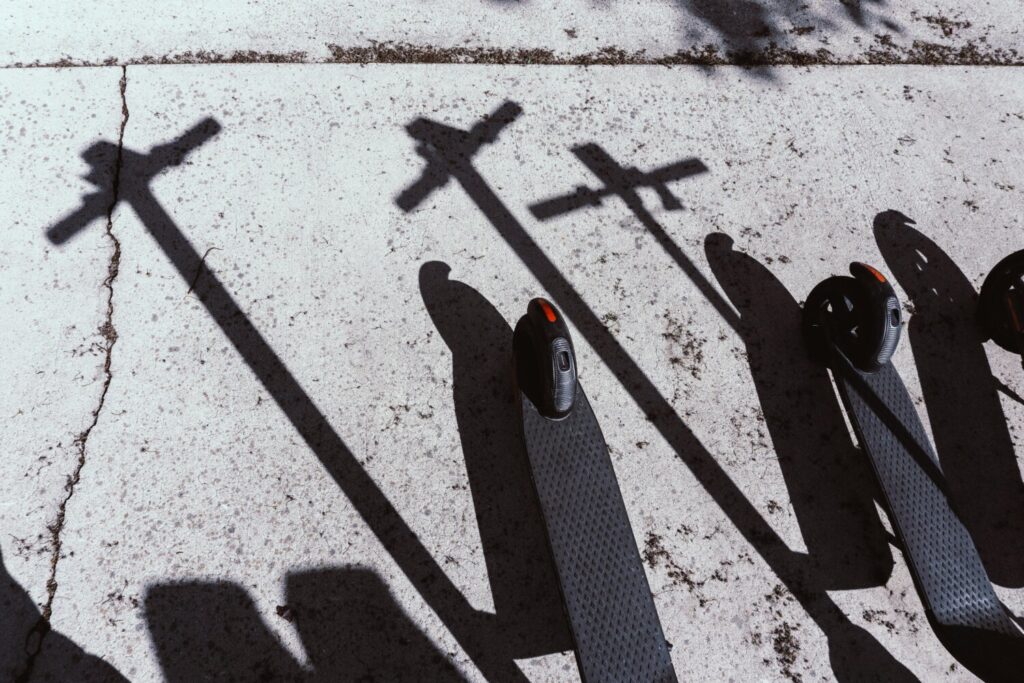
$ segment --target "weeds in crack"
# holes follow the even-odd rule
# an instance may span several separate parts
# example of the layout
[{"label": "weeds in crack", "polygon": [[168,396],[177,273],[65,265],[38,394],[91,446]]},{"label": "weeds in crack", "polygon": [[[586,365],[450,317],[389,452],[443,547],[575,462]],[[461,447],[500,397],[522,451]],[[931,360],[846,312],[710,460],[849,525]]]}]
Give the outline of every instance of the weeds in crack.
[{"label": "weeds in crack", "polygon": [[42,607],[39,619],[26,637],[25,647],[28,658],[25,670],[16,680],[21,683],[29,680],[37,657],[42,648],[43,641],[51,629],[50,622],[54,599],[58,586],[56,575],[62,547],[61,533],[64,526],[67,506],[74,493],[86,461],[86,453],[88,438],[97,424],[107,396],[112,378],[112,350],[119,336],[113,323],[114,303],[114,282],[119,274],[121,251],[121,244],[113,232],[113,213],[119,198],[120,177],[123,160],[123,138],[129,115],[126,99],[127,78],[126,67],[122,67],[122,73],[119,85],[121,104],[121,117],[116,155],[111,183],[111,198],[106,217],[106,234],[112,245],[112,253],[102,286],[107,292],[106,312],[104,321],[98,330],[104,341],[103,385],[96,406],[91,414],[91,423],[77,435],[73,443],[79,455],[74,470],[68,477],[64,487],[66,493],[58,508],[56,518],[48,527],[51,536],[52,550],[46,602]]},{"label": "weeds in crack", "polygon": [[714,43],[707,43],[663,54],[648,54],[644,49],[628,50],[608,45],[586,53],[558,52],[549,48],[508,48],[465,45],[451,46],[368,40],[369,44],[346,46],[329,43],[325,45],[329,55],[309,54],[303,51],[283,52],[241,50],[225,53],[202,50],[125,58],[110,57],[100,60],[63,58],[57,61],[16,62],[0,68],[58,68],[151,65],[211,64],[402,64],[455,64],[585,66],[697,66],[702,67],[737,66],[751,69],[781,67],[888,65],[971,66],[1024,66],[1024,53],[1015,48],[989,45],[985,39],[953,45],[914,39],[910,44],[897,44],[892,34],[873,35],[873,43],[865,40],[866,48],[847,54],[836,54],[825,48],[805,49],[793,44],[771,40],[753,46],[736,49]]}]

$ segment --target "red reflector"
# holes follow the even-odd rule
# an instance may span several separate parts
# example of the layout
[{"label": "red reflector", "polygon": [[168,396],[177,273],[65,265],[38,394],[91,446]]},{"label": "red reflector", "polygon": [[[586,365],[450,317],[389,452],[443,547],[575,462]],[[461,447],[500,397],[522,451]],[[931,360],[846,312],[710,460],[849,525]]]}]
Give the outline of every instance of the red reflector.
[{"label": "red reflector", "polygon": [[871,266],[866,264],[862,264],[868,271],[872,273],[877,280],[881,283],[886,283],[886,279],[883,274],[876,269]]},{"label": "red reflector", "polygon": [[539,303],[548,321],[552,323],[556,322],[557,317],[553,308],[546,300],[540,298]]}]

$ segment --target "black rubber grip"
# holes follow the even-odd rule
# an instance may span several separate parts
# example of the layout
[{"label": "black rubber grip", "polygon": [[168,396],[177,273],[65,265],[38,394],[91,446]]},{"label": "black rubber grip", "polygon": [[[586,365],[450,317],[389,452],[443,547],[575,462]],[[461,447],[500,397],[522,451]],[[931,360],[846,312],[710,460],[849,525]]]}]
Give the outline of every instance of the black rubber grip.
[{"label": "black rubber grip", "polygon": [[584,392],[578,384],[574,408],[564,419],[554,420],[543,417],[527,396],[521,394],[524,433],[531,472],[539,499],[574,641],[581,677],[585,682],[673,682],[677,680],[604,438]]},{"label": "black rubber grip", "polygon": [[886,363],[876,373],[861,372],[840,350],[833,348],[832,366],[839,391],[864,451],[869,458],[886,500],[894,529],[901,541],[906,559],[927,608],[941,625],[970,627],[1015,636],[1022,634],[997,597],[972,539],[950,503],[939,463],[910,397],[899,375],[891,363]]}]

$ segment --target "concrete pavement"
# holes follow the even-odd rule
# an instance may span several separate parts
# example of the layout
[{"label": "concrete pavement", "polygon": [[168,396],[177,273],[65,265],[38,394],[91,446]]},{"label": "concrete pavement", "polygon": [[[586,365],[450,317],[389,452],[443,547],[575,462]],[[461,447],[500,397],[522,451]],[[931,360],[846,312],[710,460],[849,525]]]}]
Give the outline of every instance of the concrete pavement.
[{"label": "concrete pavement", "polygon": [[[117,94],[119,74],[114,69],[70,72],[6,72],[0,84],[0,109],[3,113],[0,153],[5,161],[0,172],[6,233],[2,248],[4,267],[0,297],[3,314],[4,384],[0,410],[4,417],[3,502],[0,507],[4,540],[1,544],[4,568],[4,640],[0,655],[0,676],[8,678],[25,664],[25,639],[51,601],[47,585],[52,579],[54,551],[75,477],[80,468],[84,443],[96,421],[96,409],[106,385],[105,361],[112,336],[107,320],[106,282],[113,249],[106,233],[105,213],[58,270],[50,267],[59,250],[40,242],[37,227],[53,219],[55,201],[76,202],[93,187],[81,177],[90,169],[77,155],[96,140],[118,135],[120,111],[109,106],[111,93]],[[102,161],[97,181],[108,184],[114,160],[112,156]]]},{"label": "concrete pavement", "polygon": [[[893,549],[825,373],[806,360],[797,332],[798,304],[817,281],[863,259],[891,273],[908,310],[934,327],[911,327],[895,359],[962,490],[982,553],[1008,607],[1023,612],[1024,567],[1016,565],[1024,498],[1014,440],[1024,420],[1019,359],[989,345],[949,358],[947,338],[967,346],[971,296],[990,267],[1018,245],[1024,86],[1015,69],[919,66],[775,67],[770,74],[733,67],[252,64],[10,69],[0,73],[8,268],[2,278],[7,341],[4,501],[0,547],[18,617],[10,621],[6,672],[33,663],[32,680],[66,680],[75,669],[142,681],[295,676],[331,680],[370,672],[384,679],[566,680],[574,671],[536,526],[520,503],[528,491],[510,405],[506,342],[529,297],[548,295],[573,325],[583,382],[601,421],[677,670],[686,679],[747,680],[969,677],[932,635],[898,549]],[[444,183],[418,183],[428,165],[416,142],[438,126],[489,126],[495,141],[465,152],[473,173]],[[638,205],[607,195],[593,205],[571,207],[576,189],[602,186],[588,166],[609,171],[670,169],[666,190],[640,189]],[[138,29],[139,48],[119,49],[117,63],[196,47]],[[987,426],[984,463],[962,450],[959,422]],[[285,24],[256,50],[308,50]],[[50,63],[54,53],[25,42],[11,61]],[[105,60],[101,30],[71,61]],[[47,609],[53,630],[35,653],[37,614]],[[496,45],[523,45],[518,29],[495,27]],[[952,372],[961,395],[944,394],[943,371]],[[225,54],[237,48],[229,35],[223,44],[195,39]]]},{"label": "concrete pavement", "polygon": [[9,0],[0,9],[7,39],[0,49],[0,66],[93,64],[202,63],[221,61],[364,62],[485,62],[508,63],[664,62],[709,64],[732,63],[870,63],[1021,64],[1020,36],[1024,27],[1019,9],[1010,3],[984,0],[967,7],[955,1],[893,3],[882,0],[821,0],[769,3],[756,0],[661,0],[654,2],[591,2],[580,0],[553,2],[487,0],[470,3],[459,0],[411,1],[376,5],[309,0],[298,4],[253,0],[230,0],[206,5],[177,1],[147,4],[144,11],[129,1],[65,5],[25,0]]}]

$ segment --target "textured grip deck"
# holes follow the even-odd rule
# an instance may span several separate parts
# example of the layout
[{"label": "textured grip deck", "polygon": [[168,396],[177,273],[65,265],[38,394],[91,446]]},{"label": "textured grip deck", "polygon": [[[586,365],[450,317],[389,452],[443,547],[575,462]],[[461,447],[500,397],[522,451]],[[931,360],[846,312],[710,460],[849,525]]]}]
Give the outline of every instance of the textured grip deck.
[{"label": "textured grip deck", "polygon": [[836,382],[862,445],[871,462],[887,502],[894,528],[902,542],[908,564],[919,585],[924,602],[939,623],[950,626],[966,626],[1017,636],[1020,632],[996,596],[972,539],[952,507],[945,491],[941,468],[908,392],[894,367],[889,362],[875,373],[865,373],[853,366],[838,350],[835,355]]},{"label": "textured grip deck", "polygon": [[580,386],[572,412],[564,420],[554,421],[541,416],[527,396],[522,396],[524,433],[533,480],[537,491],[573,637],[582,679],[588,682],[676,682],[674,670],[604,439],[586,396]]}]

